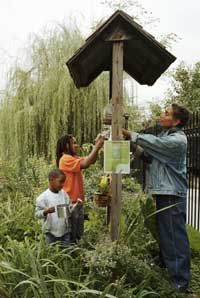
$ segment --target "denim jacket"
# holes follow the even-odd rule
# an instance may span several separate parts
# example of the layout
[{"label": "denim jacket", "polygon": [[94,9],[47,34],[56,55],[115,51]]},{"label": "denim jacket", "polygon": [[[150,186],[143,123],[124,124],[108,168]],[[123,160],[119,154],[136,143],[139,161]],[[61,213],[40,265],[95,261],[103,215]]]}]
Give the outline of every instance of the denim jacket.
[{"label": "denim jacket", "polygon": [[131,134],[131,141],[136,144],[140,146],[144,149],[144,153],[150,155],[152,158],[152,162],[148,165],[147,170],[147,180],[146,186],[148,194],[177,195],[175,196],[185,197],[187,193],[186,168],[187,139],[185,133],[179,128],[171,128],[173,129],[166,130],[162,132],[157,136],[152,135],[152,134],[134,133]]}]

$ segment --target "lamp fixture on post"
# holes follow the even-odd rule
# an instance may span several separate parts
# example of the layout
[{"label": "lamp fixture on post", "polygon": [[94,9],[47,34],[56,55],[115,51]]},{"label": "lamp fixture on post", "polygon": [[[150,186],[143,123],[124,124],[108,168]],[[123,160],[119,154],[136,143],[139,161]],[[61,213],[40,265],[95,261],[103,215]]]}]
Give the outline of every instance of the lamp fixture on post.
[{"label": "lamp fixture on post", "polygon": [[127,129],[128,129],[128,122],[130,115],[128,113],[124,113],[123,116],[125,120],[125,123],[124,128]]}]

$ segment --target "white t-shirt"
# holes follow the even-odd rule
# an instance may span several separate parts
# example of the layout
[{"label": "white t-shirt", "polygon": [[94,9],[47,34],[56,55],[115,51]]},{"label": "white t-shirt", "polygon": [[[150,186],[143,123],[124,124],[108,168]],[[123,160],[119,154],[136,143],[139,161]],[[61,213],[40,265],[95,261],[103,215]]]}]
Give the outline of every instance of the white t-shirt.
[{"label": "white t-shirt", "polygon": [[[60,237],[69,232],[70,230],[69,218],[59,218],[57,212],[57,205],[62,204],[68,204],[68,206],[71,202],[69,196],[62,190],[61,190],[57,193],[52,192],[50,189],[48,189],[41,194],[40,194],[36,201],[35,216],[40,219],[41,219],[43,232],[45,233],[49,232],[55,236],[56,237]],[[51,207],[55,207],[55,211],[56,212],[47,214],[45,217],[43,213],[47,208]],[[68,212],[67,215],[69,215]]]}]

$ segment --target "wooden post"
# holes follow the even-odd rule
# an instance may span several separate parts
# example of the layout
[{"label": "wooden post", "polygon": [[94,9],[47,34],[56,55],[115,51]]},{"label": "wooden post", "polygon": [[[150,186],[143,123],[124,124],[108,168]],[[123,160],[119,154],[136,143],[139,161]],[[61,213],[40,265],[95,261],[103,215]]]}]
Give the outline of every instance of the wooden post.
[{"label": "wooden post", "polygon": [[[113,44],[112,67],[112,105],[113,109],[112,112],[112,140],[121,140],[122,118],[122,109],[123,87],[123,41],[114,41]],[[122,187],[121,182],[121,174],[112,174],[111,185],[112,192],[111,209],[111,214],[110,218],[111,226],[111,240],[117,240],[118,236],[119,224],[121,204],[121,191]]]},{"label": "wooden post", "polygon": [[109,101],[113,100],[112,99],[112,68],[109,72]]}]

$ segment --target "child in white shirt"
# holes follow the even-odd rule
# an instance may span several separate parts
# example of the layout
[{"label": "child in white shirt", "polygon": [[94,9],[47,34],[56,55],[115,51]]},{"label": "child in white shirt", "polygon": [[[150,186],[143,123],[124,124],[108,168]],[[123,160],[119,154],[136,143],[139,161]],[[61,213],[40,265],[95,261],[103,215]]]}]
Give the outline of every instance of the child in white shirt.
[{"label": "child in white shirt", "polygon": [[47,242],[50,244],[55,242],[59,242],[64,245],[70,245],[70,233],[71,229],[70,220],[71,201],[67,193],[62,190],[66,177],[63,171],[59,169],[55,169],[50,171],[48,176],[49,182],[49,188],[41,194],[39,196],[36,200],[35,216],[41,220],[43,233],[45,234]]}]

